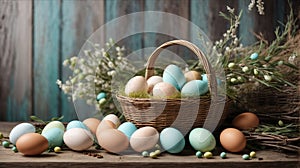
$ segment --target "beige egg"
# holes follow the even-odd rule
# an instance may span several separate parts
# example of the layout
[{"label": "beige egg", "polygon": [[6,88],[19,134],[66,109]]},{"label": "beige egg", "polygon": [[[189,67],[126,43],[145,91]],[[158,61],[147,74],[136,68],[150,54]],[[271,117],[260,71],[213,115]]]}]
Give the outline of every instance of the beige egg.
[{"label": "beige egg", "polygon": [[249,112],[245,112],[245,113],[240,114],[233,119],[232,124],[234,127],[242,130],[247,130],[252,129],[258,126],[259,124],[259,118],[253,113]]},{"label": "beige egg", "polygon": [[163,82],[163,78],[160,76],[151,76],[147,81],[148,89],[148,93],[152,93],[152,90],[155,84],[156,85],[158,83]]},{"label": "beige egg", "polygon": [[97,139],[100,146],[106,150],[113,153],[118,153],[123,151],[127,149],[129,145],[129,141],[126,135],[120,131],[116,129],[107,129],[105,130],[104,130],[97,135]]},{"label": "beige egg", "polygon": [[184,74],[184,75],[187,81],[188,82],[192,80],[201,80],[201,74],[199,72],[195,71],[189,71]]},{"label": "beige egg", "polygon": [[155,97],[162,98],[173,97],[179,94],[179,91],[172,85],[168,83],[164,82],[161,82],[157,84],[153,87],[153,96]]},{"label": "beige egg", "polygon": [[95,118],[88,118],[83,121],[83,122],[90,130],[93,134],[97,134],[96,133],[97,128],[101,121],[99,119]]},{"label": "beige egg", "polygon": [[108,120],[102,120],[102,121],[98,126],[96,132],[96,136],[98,137],[100,133],[104,131],[104,130],[111,129],[116,129],[116,126],[115,125],[112,121]]},{"label": "beige egg", "polygon": [[80,151],[88,149],[92,146],[94,142],[93,140],[93,136],[90,131],[87,130],[82,128],[72,128],[68,130],[64,133],[63,139],[65,144],[71,149],[76,151]]},{"label": "beige egg", "polygon": [[140,92],[147,92],[148,88],[146,79],[142,76],[136,76],[132,78],[127,82],[127,83],[125,87],[125,94],[128,95],[131,93]]},{"label": "beige egg", "polygon": [[147,126],[139,129],[133,133],[130,139],[130,144],[133,150],[140,152],[148,150],[153,148],[157,143],[159,138],[159,134],[157,130],[155,128],[148,126]]},{"label": "beige egg", "polygon": [[116,128],[121,124],[120,120],[117,116],[113,114],[110,114],[106,116],[102,119],[104,120],[108,120],[114,123],[116,127]]},{"label": "beige egg", "polygon": [[25,155],[38,155],[42,153],[48,149],[48,140],[43,136],[37,133],[27,133],[18,138],[18,139],[16,143],[16,146],[19,152]]}]

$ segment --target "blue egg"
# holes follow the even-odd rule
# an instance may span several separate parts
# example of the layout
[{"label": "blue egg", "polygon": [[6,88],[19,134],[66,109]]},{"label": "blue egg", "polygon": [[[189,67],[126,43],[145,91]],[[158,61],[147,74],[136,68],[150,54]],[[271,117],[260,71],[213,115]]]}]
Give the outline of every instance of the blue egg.
[{"label": "blue egg", "polygon": [[181,89],[186,82],[186,79],[182,71],[178,66],[171,64],[166,67],[163,73],[163,81],[168,83],[174,86],[177,90],[181,90]]},{"label": "blue egg", "polygon": [[128,138],[129,140],[131,136],[137,129],[137,128],[133,123],[129,122],[126,122],[122,124],[118,127],[118,130],[124,133]]},{"label": "blue egg", "polygon": [[44,131],[41,135],[45,137],[48,141],[49,147],[52,148],[56,147],[57,146],[62,146],[63,140],[64,131],[62,129],[58,128],[50,128],[52,129],[48,129],[45,133]]},{"label": "blue egg", "polygon": [[258,57],[258,53],[253,53],[252,55],[251,53],[250,59],[252,60],[256,60]]},{"label": "blue egg", "polygon": [[193,80],[189,82],[184,85],[181,91],[181,95],[184,97],[194,97],[198,96],[203,95],[208,92],[208,85],[207,81],[199,80]]},{"label": "blue egg", "polygon": [[98,94],[96,98],[97,101],[102,100],[100,99],[106,98],[106,94],[103,92],[102,92]]},{"label": "blue egg", "polygon": [[87,126],[83,123],[82,122],[77,120],[72,120],[74,121],[69,122],[66,128],[66,130],[68,130],[74,128],[83,128],[84,129],[89,130]]},{"label": "blue egg", "polygon": [[[200,75],[202,76],[202,81],[204,81],[208,82],[207,74]],[[222,81],[221,80],[217,78],[217,84],[220,85],[222,84]]]},{"label": "blue egg", "polygon": [[171,127],[163,129],[161,133],[160,134],[160,142],[163,148],[164,149],[170,153],[178,153],[182,151],[184,149],[185,145],[185,141],[184,137],[180,131],[174,128]]}]

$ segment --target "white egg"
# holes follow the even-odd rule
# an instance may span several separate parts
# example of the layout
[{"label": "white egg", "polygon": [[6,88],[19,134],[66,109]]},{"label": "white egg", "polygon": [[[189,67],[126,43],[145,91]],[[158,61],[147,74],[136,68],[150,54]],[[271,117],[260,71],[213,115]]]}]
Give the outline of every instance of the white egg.
[{"label": "white egg", "polygon": [[113,114],[110,114],[106,116],[102,119],[104,120],[108,120],[114,123],[116,127],[116,128],[121,124],[120,120],[117,116]]},{"label": "white egg", "polygon": [[148,88],[148,92],[151,93],[154,86],[155,85],[158,83],[163,82],[163,78],[159,76],[152,76],[147,80]]},{"label": "white egg", "polygon": [[94,141],[93,140],[93,136],[90,131],[87,130],[82,128],[74,128],[67,130],[64,134],[63,139],[65,144],[71,149],[76,151],[80,151],[88,149],[92,146]]},{"label": "white egg", "polygon": [[11,143],[16,144],[17,139],[23,135],[27,133],[35,133],[36,129],[35,128],[32,124],[28,123],[22,123],[17,125],[11,130],[11,131],[9,135],[9,139]]},{"label": "white egg", "polygon": [[147,92],[148,88],[148,87],[146,79],[142,76],[136,76],[132,78],[127,82],[127,83],[125,87],[125,93],[126,95],[130,95],[131,93],[140,92]]}]

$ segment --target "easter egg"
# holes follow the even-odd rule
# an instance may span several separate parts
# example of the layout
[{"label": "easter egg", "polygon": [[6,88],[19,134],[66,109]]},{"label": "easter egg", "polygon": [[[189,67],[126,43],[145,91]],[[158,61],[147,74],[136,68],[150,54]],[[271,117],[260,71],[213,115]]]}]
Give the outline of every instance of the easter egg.
[{"label": "easter egg", "polygon": [[35,133],[36,129],[35,128],[32,124],[28,123],[21,123],[17,125],[11,130],[11,131],[9,135],[9,139],[11,143],[16,144],[17,139],[23,135],[27,133]]},{"label": "easter egg", "polygon": [[106,150],[113,153],[118,153],[123,151],[127,149],[129,145],[129,141],[127,136],[123,133],[120,131],[116,129],[107,129],[105,130],[104,130],[98,134],[97,135],[97,139],[100,146]]},{"label": "easter egg", "polygon": [[169,128],[164,128],[160,134],[160,142],[163,148],[170,153],[178,153],[182,151],[184,149],[185,145],[185,141],[184,137],[181,132],[174,128],[169,127]]},{"label": "easter egg", "polygon": [[70,122],[67,124],[66,130],[69,130],[73,128],[82,128],[88,130],[89,130],[87,126],[82,122],[77,120],[74,120]]},{"label": "easter egg", "polygon": [[93,145],[94,141],[93,140],[93,136],[90,131],[86,130],[88,129],[78,128],[71,128],[73,129],[69,129],[64,133],[63,138],[64,143],[71,149],[76,151],[80,151],[85,150],[89,148]]},{"label": "easter egg", "polygon": [[127,83],[125,87],[125,93],[128,97],[131,93],[146,92],[147,92],[148,88],[147,82],[145,78],[142,76],[136,76],[132,78],[127,82]]},{"label": "easter egg", "polygon": [[37,133],[27,133],[18,138],[18,139],[16,143],[16,148],[17,146],[18,151],[25,155],[38,155],[42,153],[48,149],[48,142],[46,138],[41,135]]},{"label": "easter egg", "polygon": [[89,129],[93,134],[97,134],[96,133],[97,128],[100,123],[100,120],[96,118],[88,118],[83,121],[83,122]]},{"label": "easter egg", "polygon": [[156,84],[153,89],[153,96],[159,98],[178,97],[176,96],[179,94],[180,94],[176,88],[172,85],[168,83],[164,82],[162,82],[157,84]]},{"label": "easter egg", "polygon": [[48,141],[50,149],[51,148],[53,148],[57,146],[62,146],[63,140],[64,131],[59,128],[52,128],[42,132],[42,136],[44,136]]},{"label": "easter egg", "polygon": [[159,139],[159,134],[155,128],[148,126],[140,128],[133,133],[130,139],[130,144],[133,150],[137,151],[138,152],[146,151],[153,148],[157,143]]},{"label": "easter egg", "polygon": [[213,134],[209,131],[203,128],[196,128],[192,130],[189,135],[189,140],[191,145],[195,150],[203,152],[207,152],[212,150],[215,148],[216,144],[215,138],[214,138]]},{"label": "easter egg", "polygon": [[53,128],[57,128],[63,130],[61,131],[65,131],[65,127],[62,122],[58,121],[53,121],[49,122],[44,128],[43,127],[42,134]]},{"label": "easter egg", "polygon": [[104,98],[106,98],[106,94],[104,92],[100,92],[96,97],[97,102],[98,101]]},{"label": "easter egg", "polygon": [[131,136],[137,129],[137,128],[133,123],[129,122],[126,122],[122,124],[118,127],[118,130],[124,133],[128,138],[129,140]]},{"label": "easter egg", "polygon": [[178,90],[182,90],[181,89],[186,82],[186,79],[182,71],[178,66],[171,64],[166,67],[163,73],[163,81],[172,85]]},{"label": "easter egg", "polygon": [[245,113],[240,114],[233,119],[232,124],[234,127],[242,130],[246,130],[254,128],[258,126],[259,124],[259,118],[253,113],[249,112],[245,112]]},{"label": "easter egg", "polygon": [[104,120],[108,120],[114,123],[117,128],[120,124],[121,123],[119,118],[114,114],[109,114],[102,119]]},{"label": "easter egg", "polygon": [[184,97],[195,97],[206,94],[208,91],[208,83],[206,81],[198,80],[193,80],[189,82],[184,85],[181,91],[181,95]]},{"label": "easter egg", "polygon": [[163,81],[162,77],[158,76],[151,76],[147,81],[148,88],[148,92],[151,93],[152,93],[153,87],[158,83],[163,82]]},{"label": "easter egg", "polygon": [[243,133],[240,131],[234,128],[228,128],[224,130],[223,130],[220,135],[220,142],[221,144],[227,151],[232,152],[239,152],[243,150],[246,146],[246,139]]},{"label": "easter egg", "polygon": [[201,76],[199,72],[195,71],[189,71],[184,74],[184,75],[186,79],[187,82],[194,80],[201,80]]}]

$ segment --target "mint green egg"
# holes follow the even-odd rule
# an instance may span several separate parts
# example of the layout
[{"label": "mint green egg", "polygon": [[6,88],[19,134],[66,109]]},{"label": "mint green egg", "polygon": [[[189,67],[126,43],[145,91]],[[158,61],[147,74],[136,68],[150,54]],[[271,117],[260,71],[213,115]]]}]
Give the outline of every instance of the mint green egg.
[{"label": "mint green egg", "polygon": [[181,91],[181,95],[184,97],[196,97],[202,95],[203,95],[208,92],[208,85],[207,81],[197,80],[193,80],[191,81],[190,81],[184,85]]},{"label": "mint green egg", "polygon": [[209,131],[203,128],[196,128],[192,130],[189,135],[189,141],[191,145],[195,150],[203,152],[206,152],[210,151],[214,149],[216,145],[216,141],[212,133]]},{"label": "mint green egg", "polygon": [[58,128],[62,130],[63,131],[65,131],[65,128],[62,122],[58,121],[52,121],[48,123],[44,128],[42,132],[42,134],[53,128]]},{"label": "mint green egg", "polygon": [[59,128],[52,128],[41,134],[43,136],[48,140],[49,148],[53,148],[57,146],[62,146],[63,140],[64,131]]},{"label": "mint green egg", "polygon": [[169,127],[169,128],[164,128],[160,134],[160,142],[163,148],[164,149],[170,153],[179,153],[184,149],[185,145],[185,141],[184,137],[180,131],[174,128]]},{"label": "mint green egg", "polygon": [[186,82],[186,79],[182,71],[178,66],[171,64],[166,67],[163,73],[163,81],[172,85],[178,90],[182,90],[181,89]]}]

